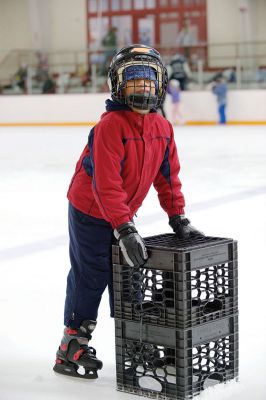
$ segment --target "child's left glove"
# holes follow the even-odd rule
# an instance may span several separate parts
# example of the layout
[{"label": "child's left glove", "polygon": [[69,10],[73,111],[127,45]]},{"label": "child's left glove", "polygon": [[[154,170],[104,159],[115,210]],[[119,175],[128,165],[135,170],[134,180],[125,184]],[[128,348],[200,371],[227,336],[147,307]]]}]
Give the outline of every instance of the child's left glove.
[{"label": "child's left glove", "polygon": [[173,230],[176,234],[179,239],[184,239],[200,237],[205,237],[204,233],[198,230],[190,224],[190,220],[185,217],[185,215],[175,215],[169,218],[169,225],[171,226]]},{"label": "child's left glove", "polygon": [[132,222],[128,222],[117,227],[114,231],[114,235],[118,241],[123,254],[126,260],[130,266],[138,267],[143,265],[148,258],[147,250],[145,244],[143,240],[136,230],[135,226]]}]

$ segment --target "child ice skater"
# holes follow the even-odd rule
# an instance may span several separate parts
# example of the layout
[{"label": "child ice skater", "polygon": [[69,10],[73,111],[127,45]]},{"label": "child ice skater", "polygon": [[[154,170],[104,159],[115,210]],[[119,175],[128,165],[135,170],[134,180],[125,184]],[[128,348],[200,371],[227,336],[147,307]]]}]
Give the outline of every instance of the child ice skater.
[{"label": "child ice skater", "polygon": [[[145,244],[134,225],[133,218],[153,183],[156,188],[161,206],[169,216],[169,223],[179,239],[202,235],[184,215],[184,200],[178,175],[180,167],[171,124],[156,111],[164,99],[167,85],[167,73],[159,53],[153,48],[142,45],[131,45],[120,50],[114,57],[109,68],[108,79],[112,100],[106,100],[106,111],[96,126],[91,129],[87,143],[77,163],[76,169],[68,190],[69,208],[69,228],[71,268],[68,275],[64,315],[64,334],[57,352],[54,371],[70,376],[86,378],[97,378],[97,371],[102,368],[102,362],[97,358],[95,349],[87,345],[96,326],[99,305],[104,291],[108,285],[111,316],[114,316],[112,277],[111,247],[113,241],[117,240],[129,265],[137,267],[142,266],[148,258]],[[85,374],[79,374],[79,366],[84,366]]]}]

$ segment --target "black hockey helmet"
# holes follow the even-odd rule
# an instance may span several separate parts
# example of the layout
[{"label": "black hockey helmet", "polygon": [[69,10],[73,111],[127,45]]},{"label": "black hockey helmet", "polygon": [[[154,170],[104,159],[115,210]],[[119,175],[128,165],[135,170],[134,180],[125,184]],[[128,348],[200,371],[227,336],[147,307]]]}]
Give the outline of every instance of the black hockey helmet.
[{"label": "black hockey helmet", "polygon": [[[159,52],[153,48],[142,44],[134,44],[123,48],[113,57],[108,72],[108,83],[111,93],[112,99],[120,103],[129,105],[138,109],[149,110],[153,108],[158,108],[164,100],[168,81],[167,71],[164,65]],[[123,90],[128,80],[133,80],[136,79],[144,79],[154,81],[155,85],[155,94],[151,94],[148,90],[142,94],[138,93],[134,93],[126,97],[123,93]]]}]

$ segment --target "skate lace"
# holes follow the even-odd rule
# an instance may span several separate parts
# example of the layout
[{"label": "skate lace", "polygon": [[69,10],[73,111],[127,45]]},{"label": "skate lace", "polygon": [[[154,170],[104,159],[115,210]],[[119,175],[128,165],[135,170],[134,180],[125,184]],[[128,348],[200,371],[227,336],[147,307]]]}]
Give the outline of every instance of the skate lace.
[{"label": "skate lace", "polygon": [[82,353],[80,354],[85,354],[89,355],[96,356],[96,351],[93,347],[86,345],[81,345],[81,347]]}]

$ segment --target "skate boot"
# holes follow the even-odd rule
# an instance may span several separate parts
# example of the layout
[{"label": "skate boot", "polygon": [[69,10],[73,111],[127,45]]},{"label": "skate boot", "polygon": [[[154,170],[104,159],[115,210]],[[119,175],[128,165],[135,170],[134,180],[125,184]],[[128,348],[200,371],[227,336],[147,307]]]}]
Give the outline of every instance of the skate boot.
[{"label": "skate boot", "polygon": [[[79,328],[75,329],[67,327],[64,330],[64,335],[62,339],[61,344],[56,354],[56,361],[53,370],[58,373],[75,377],[79,377],[87,379],[93,379],[98,378],[97,370],[102,369],[102,362],[96,356],[96,350],[92,347],[88,347],[88,342],[91,338],[91,334],[96,326],[96,321],[84,320]],[[79,373],[79,367],[84,367],[84,374]]]}]

